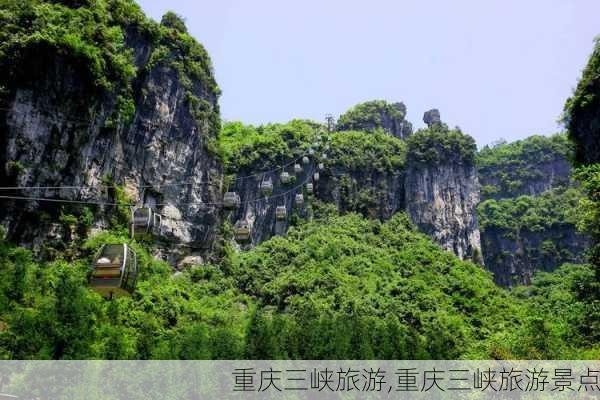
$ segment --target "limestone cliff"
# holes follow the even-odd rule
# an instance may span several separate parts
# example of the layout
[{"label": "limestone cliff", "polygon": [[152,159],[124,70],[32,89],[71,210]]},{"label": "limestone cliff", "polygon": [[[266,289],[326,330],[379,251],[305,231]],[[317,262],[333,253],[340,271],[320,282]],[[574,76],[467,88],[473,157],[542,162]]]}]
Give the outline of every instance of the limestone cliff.
[{"label": "limestone cliff", "polygon": [[[214,81],[209,60],[202,47],[184,32],[164,24],[160,26],[146,19],[137,12],[121,23],[116,16],[92,29],[109,29],[122,33],[122,41],[117,44],[129,75],[122,80],[112,79],[108,85],[102,85],[94,71],[94,62],[110,65],[114,57],[100,40],[81,32],[81,39],[88,47],[98,49],[98,60],[83,56],[68,45],[46,40],[28,43],[8,43],[3,50],[12,52],[13,58],[2,62],[2,107],[1,111],[0,186],[47,187],[64,187],[60,189],[25,189],[9,193],[18,196],[99,203],[113,203],[117,200],[114,186],[125,187],[125,203],[152,206],[165,216],[160,238],[167,243],[173,242],[191,247],[204,247],[210,244],[219,226],[222,168],[217,157],[209,150],[219,130],[218,89]],[[55,217],[71,206],[51,202],[2,200],[0,219],[10,238],[25,243],[44,236],[53,226],[44,223],[30,224],[43,213]],[[113,206],[91,206],[96,227],[102,227],[116,210]],[[53,12],[65,12],[75,26],[88,16],[83,6],[69,13],[60,5],[52,5]],[[39,25],[43,31],[45,22],[40,16]]]},{"label": "limestone cliff", "polygon": [[510,143],[500,142],[492,146],[485,146],[477,155],[477,164],[482,193],[482,200],[491,199],[513,198],[522,195],[529,195],[536,196],[550,189],[571,184],[571,163],[572,145],[564,133],[551,136],[532,136],[525,139]]},{"label": "limestone cliff", "polygon": [[503,286],[511,287],[521,284],[530,284],[533,274],[537,271],[551,272],[565,263],[585,263],[585,253],[590,244],[590,240],[582,234],[578,233],[574,225],[567,223],[558,225],[539,231],[525,228],[516,232],[509,229],[490,227],[482,230],[482,245],[486,268],[493,273],[495,282]]},{"label": "limestone cliff", "polygon": [[413,222],[423,231],[431,236],[444,248],[453,252],[462,259],[469,259],[482,263],[480,237],[476,212],[476,206],[479,201],[479,185],[474,161],[475,144],[473,139],[457,131],[451,131],[440,124],[426,130],[418,131],[408,141],[408,153],[405,186],[405,199],[406,209]]},{"label": "limestone cliff", "polygon": [[[434,129],[419,132],[408,139],[408,150],[405,141],[379,131],[370,132],[340,131],[325,135],[327,151],[321,150],[309,157],[308,164],[301,164],[302,172],[293,173],[293,160],[302,158],[302,148],[289,147],[298,140],[299,132],[304,132],[304,141],[318,136],[318,128],[306,123],[293,122],[283,127],[270,126],[262,128],[261,137],[281,136],[270,131],[280,132],[288,140],[273,141],[273,152],[284,146],[289,148],[284,164],[289,165],[284,169],[270,170],[276,163],[266,164],[269,155],[254,159],[253,155],[264,150],[264,141],[259,141],[261,149],[252,147],[240,149],[231,171],[236,179],[229,188],[240,196],[240,207],[227,212],[227,216],[232,227],[242,222],[251,230],[250,238],[241,241],[243,246],[255,245],[276,235],[284,235],[290,226],[313,215],[323,204],[332,204],[340,213],[357,212],[371,218],[386,220],[398,211],[406,211],[417,226],[432,237],[444,248],[463,258],[471,258],[481,263],[479,233],[475,209],[478,199],[478,186],[474,160],[474,143],[472,138],[456,131],[449,131],[441,124]],[[267,199],[260,192],[260,184],[264,181],[272,182],[274,187],[272,195]],[[284,184],[279,176],[284,170],[295,178],[293,183]],[[286,217],[278,220],[275,215],[278,206],[285,206]],[[303,194],[305,202],[300,206],[294,202],[298,194]],[[311,196],[307,191],[306,183],[312,183],[314,191]],[[250,130],[239,132],[247,138],[253,134]],[[243,160],[247,157],[255,160],[249,165]],[[319,180],[314,179],[315,171],[319,176]]]},{"label": "limestone cliff", "polygon": [[491,147],[486,146],[477,155],[479,179],[482,184],[482,202],[477,209],[480,223],[483,253],[486,267],[493,272],[495,281],[505,287],[529,283],[537,270],[551,271],[563,264],[585,262],[585,250],[589,245],[589,238],[577,230],[575,213],[582,195],[571,178],[571,167],[569,161],[572,146],[565,134],[551,136],[534,136],[511,143],[499,143]]}]

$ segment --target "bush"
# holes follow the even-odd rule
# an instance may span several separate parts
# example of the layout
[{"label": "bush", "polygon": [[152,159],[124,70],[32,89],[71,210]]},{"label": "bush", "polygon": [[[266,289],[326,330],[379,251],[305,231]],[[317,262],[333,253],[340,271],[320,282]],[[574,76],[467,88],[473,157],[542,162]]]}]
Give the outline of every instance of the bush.
[{"label": "bush", "polygon": [[408,162],[417,164],[422,163],[428,164],[431,163],[437,164],[449,162],[455,162],[463,164],[473,164],[475,159],[476,145],[472,137],[457,130],[448,130],[443,125],[427,129],[423,129],[418,131],[407,139],[407,152]]}]

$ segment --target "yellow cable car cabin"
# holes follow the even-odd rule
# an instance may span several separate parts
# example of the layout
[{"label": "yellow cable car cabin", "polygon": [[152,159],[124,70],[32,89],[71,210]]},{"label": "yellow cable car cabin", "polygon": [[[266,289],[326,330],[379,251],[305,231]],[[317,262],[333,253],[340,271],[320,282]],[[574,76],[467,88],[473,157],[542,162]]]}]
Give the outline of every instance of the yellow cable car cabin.
[{"label": "yellow cable car cabin", "polygon": [[132,218],[130,230],[132,238],[139,238],[141,235],[158,233],[162,223],[162,216],[149,207],[140,207],[134,209],[132,212]]},{"label": "yellow cable car cabin", "polygon": [[235,240],[239,242],[244,242],[250,240],[251,236],[251,229],[250,225],[247,221],[243,220],[239,220],[234,226]]},{"label": "yellow cable car cabin", "polygon": [[283,206],[278,206],[276,209],[276,219],[282,221],[280,220],[285,220],[287,215],[287,211],[286,206],[281,205]]},{"label": "yellow cable car cabin", "polygon": [[138,272],[137,257],[134,251],[126,244],[109,244],[103,246],[94,261],[92,266],[93,270],[90,279],[90,287],[103,296],[110,299],[116,297],[129,296],[135,288]]}]

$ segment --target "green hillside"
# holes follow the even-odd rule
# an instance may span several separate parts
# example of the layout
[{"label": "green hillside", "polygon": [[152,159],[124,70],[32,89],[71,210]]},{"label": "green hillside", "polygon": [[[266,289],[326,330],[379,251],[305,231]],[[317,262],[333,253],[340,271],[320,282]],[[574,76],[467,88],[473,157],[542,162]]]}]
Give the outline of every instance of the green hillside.
[{"label": "green hillside", "polygon": [[[151,258],[141,244],[131,243],[139,256],[143,274],[133,297],[107,301],[85,287],[91,257],[40,264],[33,260],[31,253],[3,242],[0,247],[0,317],[3,329],[0,335],[1,356],[7,359],[156,358],[301,358],[308,359],[331,358],[498,358],[592,358],[598,356],[581,323],[586,307],[579,297],[586,290],[592,270],[585,266],[564,267],[557,275],[541,275],[531,287],[508,292],[494,285],[489,274],[470,262],[464,262],[442,250],[413,228],[404,214],[399,214],[387,223],[367,220],[353,214],[342,217],[324,212],[318,220],[292,229],[287,237],[276,237],[245,253],[230,252],[221,265],[200,265],[173,276],[168,266]],[[87,241],[84,247],[91,254],[102,243],[129,240],[106,233]]]}]

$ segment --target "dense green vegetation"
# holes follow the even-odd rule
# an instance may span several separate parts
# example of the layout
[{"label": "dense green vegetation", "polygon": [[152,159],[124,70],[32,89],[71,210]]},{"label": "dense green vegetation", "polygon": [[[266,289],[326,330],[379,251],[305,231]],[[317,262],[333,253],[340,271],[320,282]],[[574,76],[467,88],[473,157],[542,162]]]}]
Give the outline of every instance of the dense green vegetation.
[{"label": "dense green vegetation", "polygon": [[420,163],[440,163],[448,161],[454,161],[458,163],[470,163],[474,161],[476,149],[476,145],[474,140],[471,136],[464,134],[458,130],[449,130],[444,125],[425,129],[421,129],[407,139],[407,156],[409,162]]},{"label": "dense green vegetation", "polygon": [[557,134],[550,137],[535,135],[522,140],[509,143],[502,142],[491,146],[484,146],[477,154],[476,160],[482,183],[482,198],[499,197],[514,197],[523,192],[528,185],[538,179],[544,178],[543,173],[539,166],[549,162],[571,159],[572,145],[566,134]]},{"label": "dense green vegetation", "polygon": [[378,128],[383,128],[384,123],[389,124],[393,121],[399,122],[403,121],[406,115],[406,107],[401,103],[388,103],[383,100],[375,100],[358,104],[350,109],[345,114],[341,115],[337,123],[337,129],[341,131],[347,130],[348,131],[356,130],[361,131],[372,131]]},{"label": "dense green vegetation", "polygon": [[[522,289],[516,298],[493,284],[489,274],[474,264],[461,261],[438,247],[416,230],[401,213],[386,223],[366,220],[356,215],[339,216],[325,212],[319,220],[292,229],[287,237],[275,237],[251,251],[238,254],[230,252],[221,265],[199,265],[174,276],[167,265],[150,257],[143,245],[131,243],[139,257],[142,275],[134,296],[107,302],[85,287],[90,257],[39,264],[29,251],[0,242],[0,321],[0,350],[3,358],[160,358],[374,358],[428,358],[499,357],[548,358],[598,357],[598,351],[578,328],[583,305],[578,299],[591,270],[583,266],[565,269],[560,280],[548,275],[529,289]],[[84,246],[90,255],[104,242],[129,242],[126,237],[105,233],[88,240]]]},{"label": "dense green vegetation", "polygon": [[364,132],[352,131],[346,131],[333,133],[332,136],[330,156],[331,160],[330,164],[338,166],[350,171],[360,171],[375,170],[379,172],[393,172],[400,173],[404,168],[406,156],[406,144],[402,140],[384,133],[380,128],[368,135]]},{"label": "dense green vegetation", "polygon": [[581,205],[581,217],[580,226],[585,229],[593,236],[594,244],[590,252],[590,258],[595,268],[595,276],[591,283],[591,289],[587,295],[586,300],[590,305],[590,311],[587,316],[587,322],[592,332],[596,332],[595,340],[600,341],[599,333],[600,329],[600,189],[600,143],[599,139],[600,127],[600,39],[597,39],[594,49],[573,96],[566,102],[564,120],[570,137],[576,145],[575,162],[578,168],[575,173],[576,178],[581,184],[587,198]]},{"label": "dense green vegetation", "polygon": [[404,168],[406,146],[403,141],[384,133],[380,128],[368,135],[364,132],[350,131],[323,133],[323,127],[315,122],[298,120],[294,120],[285,124],[269,124],[256,127],[238,122],[224,122],[219,139],[220,153],[229,173],[235,173],[251,167],[254,171],[275,168],[307,153],[309,147],[315,143],[319,135],[329,138],[330,150],[325,152],[321,146],[316,147],[317,154],[324,152],[328,154],[328,165],[334,165],[352,171],[373,171],[398,173]]},{"label": "dense green vegetation", "polygon": [[[489,273],[471,262],[461,261],[415,229],[402,212],[385,223],[352,214],[341,216],[330,206],[315,201],[316,220],[296,220],[286,237],[276,237],[249,251],[237,253],[222,243],[218,245],[223,257],[219,264],[198,265],[174,274],[169,265],[153,258],[150,241],[132,242],[125,227],[129,216],[124,191],[117,188],[113,196],[119,206],[108,218],[112,230],[84,239],[97,210],[85,207],[62,208],[59,215],[37,214],[41,222],[56,220],[71,231],[84,233],[61,248],[43,248],[41,256],[7,242],[0,231],[0,359],[209,359],[268,358],[339,359],[566,358],[599,359],[600,305],[600,244],[591,251],[593,266],[568,264],[551,274],[537,274],[531,286],[508,291],[495,286]],[[175,72],[186,91],[185,100],[192,114],[215,133],[221,130],[218,141],[208,147],[221,155],[229,174],[275,168],[305,154],[323,130],[323,125],[301,120],[255,127],[232,121],[221,128],[217,109],[203,98],[216,99],[219,94],[207,52],[188,33],[182,18],[168,12],[159,24],[147,19],[133,0],[0,0],[0,99],[28,74],[27,63],[44,55],[63,58],[85,71],[96,93],[114,99],[117,123],[127,123],[135,111],[135,83],[159,67],[159,73]],[[337,132],[324,134],[332,141],[327,166],[357,173],[400,175],[408,162],[412,165],[451,162],[471,164],[476,161],[474,139],[458,130],[450,130],[443,124],[416,132],[404,142],[382,131],[385,124],[403,122],[407,111],[402,104],[376,101],[359,104],[339,119]],[[581,167],[576,173],[586,197],[577,189],[559,188],[534,197],[484,201],[478,208],[482,230],[497,228],[514,235],[523,230],[542,231],[561,224],[576,224],[600,241],[600,168],[594,164]],[[567,155],[571,149],[564,134],[547,138],[539,137],[483,149],[476,158],[480,169],[501,181],[498,187],[485,188],[491,193],[518,191],[525,181],[537,178],[534,165]],[[130,243],[137,255],[142,273],[133,297],[106,301],[86,287],[92,255],[105,243]],[[600,156],[589,139],[590,127],[598,127],[599,51],[597,47],[574,96],[566,104],[566,120],[571,137],[577,141],[577,160],[583,164]],[[368,214],[380,192],[364,186],[352,208]],[[133,43],[141,39],[151,47],[148,65],[136,65]],[[355,186],[346,175],[338,180],[344,202],[344,188]],[[8,169],[24,168],[13,161]]]},{"label": "dense green vegetation", "polygon": [[570,137],[575,144],[575,161],[580,164],[600,163],[600,140],[598,136],[598,132],[600,125],[600,114],[598,111],[600,108],[600,38],[597,38],[592,54],[573,94],[567,101],[565,105],[564,114],[563,118]]},{"label": "dense green vegetation", "polygon": [[224,122],[219,138],[219,150],[221,157],[225,163],[226,170],[230,173],[236,173],[252,166],[259,170],[273,168],[288,163],[295,158],[306,153],[309,146],[316,141],[320,126],[314,122],[299,120],[294,120],[285,124],[271,124],[259,126],[245,125],[240,122]]},{"label": "dense green vegetation", "polygon": [[577,208],[582,198],[581,190],[574,188],[558,188],[544,192],[538,196],[522,196],[498,200],[491,199],[484,201],[478,205],[478,214],[481,231],[484,231],[489,228],[494,229],[502,229],[514,235],[523,229],[534,232],[548,230],[563,224],[576,225],[579,218]]},{"label": "dense green vegetation", "polygon": [[[118,121],[128,123],[135,110],[133,95],[133,81],[158,64],[175,69],[188,92],[187,99],[192,112],[197,118],[209,121],[213,134],[217,134],[220,123],[218,111],[194,94],[204,90],[204,95],[216,97],[220,93],[213,76],[211,62],[205,50],[187,31],[183,22],[173,13],[166,14],[162,24],[156,23],[145,17],[139,6],[132,0],[56,1],[28,0],[2,0],[0,11],[0,94],[10,91],[13,85],[23,79],[28,79],[36,75],[30,69],[30,64],[35,65],[41,54],[45,54],[47,59],[62,57],[81,67],[99,93],[114,96],[117,115],[106,123],[110,125]],[[134,42],[137,37],[147,41],[152,50],[149,64],[140,71],[134,60]]]}]

